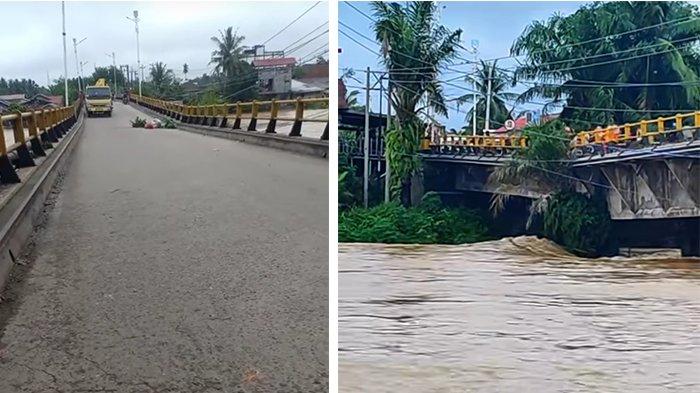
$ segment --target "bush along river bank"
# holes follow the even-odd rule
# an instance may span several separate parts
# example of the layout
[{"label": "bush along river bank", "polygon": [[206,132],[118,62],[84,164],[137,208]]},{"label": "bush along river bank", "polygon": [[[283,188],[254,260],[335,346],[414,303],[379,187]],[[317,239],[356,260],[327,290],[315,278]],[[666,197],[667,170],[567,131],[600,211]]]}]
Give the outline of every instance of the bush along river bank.
[{"label": "bush along river bank", "polygon": [[610,239],[611,222],[604,205],[596,202],[581,194],[573,192],[559,192],[546,199],[546,209],[542,209],[542,201],[538,205],[539,212],[531,206],[527,215],[519,215],[518,219],[522,221],[526,219],[528,223],[510,223],[514,226],[527,227],[522,233],[506,232],[509,220],[502,217],[494,217],[492,213],[485,209],[472,209],[444,204],[436,193],[427,193],[420,204],[410,207],[406,207],[397,202],[383,203],[373,207],[365,208],[356,206],[339,211],[338,235],[341,242],[424,244],[462,244],[486,241],[516,234],[524,234],[535,235],[552,240],[574,254],[587,257],[594,257],[614,254],[616,250]]}]

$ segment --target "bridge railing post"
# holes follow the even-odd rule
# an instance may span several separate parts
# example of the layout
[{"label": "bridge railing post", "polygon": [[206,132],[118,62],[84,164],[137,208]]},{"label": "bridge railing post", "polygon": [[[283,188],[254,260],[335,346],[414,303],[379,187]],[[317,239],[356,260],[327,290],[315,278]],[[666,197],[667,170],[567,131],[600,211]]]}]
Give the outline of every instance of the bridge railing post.
[{"label": "bridge railing post", "polygon": [[242,110],[241,103],[242,102],[238,101],[236,103],[236,107],[234,123],[232,127],[232,129],[241,129],[241,124]]},{"label": "bridge railing post", "polygon": [[46,110],[43,109],[39,112],[37,125],[38,125],[40,137],[44,144],[44,148],[47,149],[53,148],[53,143],[52,145],[53,140],[51,136],[48,131]]},{"label": "bridge railing post", "polygon": [[219,128],[224,128],[227,126],[228,116],[228,105],[222,103],[219,107],[219,113],[221,116],[221,120],[219,124]]},{"label": "bridge railing post", "polygon": [[641,120],[640,122],[639,135],[643,143],[645,142],[652,143],[653,141],[653,136],[649,135],[648,130],[648,125],[646,120]]},{"label": "bridge railing post", "polygon": [[6,183],[4,184],[15,183],[19,183],[20,179],[16,171],[8,156],[7,145],[5,138],[3,124],[2,120],[0,118],[0,183]]},{"label": "bridge railing post", "polygon": [[256,131],[257,129],[257,121],[259,106],[258,102],[255,100],[253,100],[252,105],[251,113],[251,117],[247,130],[250,131]]},{"label": "bridge railing post", "polygon": [[209,108],[209,113],[210,117],[209,121],[207,125],[214,127],[217,123],[217,112],[218,106],[216,105],[211,105]]},{"label": "bridge railing post", "polygon": [[275,99],[272,99],[271,104],[271,106],[270,119],[266,128],[266,133],[275,133],[277,119],[279,106]]},{"label": "bridge railing post", "polygon": [[27,142],[24,133],[24,127],[22,119],[22,112],[16,112],[16,118],[12,122],[14,138],[16,143],[19,143],[19,145],[16,149],[17,157],[15,164],[18,167],[27,167],[34,166],[35,163],[27,147]]},{"label": "bridge railing post", "polygon": [[39,135],[37,125],[37,117],[35,111],[31,111],[28,120],[28,126],[30,138],[30,145],[33,153],[37,156],[46,156],[46,153],[43,148]]},{"label": "bridge railing post", "polygon": [[304,114],[304,103],[300,97],[297,97],[295,105],[295,119],[293,125],[289,134],[289,136],[301,136],[303,118]]}]

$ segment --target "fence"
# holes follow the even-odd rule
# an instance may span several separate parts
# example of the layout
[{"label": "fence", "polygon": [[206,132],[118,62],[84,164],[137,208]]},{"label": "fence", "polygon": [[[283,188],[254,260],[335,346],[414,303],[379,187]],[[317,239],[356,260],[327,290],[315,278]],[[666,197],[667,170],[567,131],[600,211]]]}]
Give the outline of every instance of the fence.
[{"label": "fence", "polygon": [[[605,151],[608,146],[629,146],[633,147],[652,146],[669,142],[676,142],[695,139],[700,137],[700,111],[636,122],[622,125],[611,125],[604,128],[600,127],[593,130],[579,132],[571,139],[572,157],[595,154],[601,151]],[[424,139],[425,150],[429,149],[436,153],[478,155],[486,154],[509,155],[518,150],[528,146],[527,138],[519,136],[472,136],[448,135],[442,137],[436,142],[430,142]]]},{"label": "fence", "polygon": [[[36,166],[35,157],[46,156],[46,150],[53,148],[53,144],[58,142],[70,129],[76,121],[82,104],[79,100],[74,105],[60,108],[36,110],[27,112],[19,112],[0,116],[0,184],[15,183],[21,182],[16,169],[25,167]],[[14,143],[8,146],[5,136],[4,124],[10,124],[13,132]],[[25,136],[25,126],[28,130],[29,137]]]},{"label": "fence", "polygon": [[[319,119],[311,117],[304,117],[304,111],[307,106],[318,104],[328,106],[328,97],[290,100],[282,100],[239,102],[232,104],[222,104],[202,106],[194,106],[181,104],[149,97],[132,94],[132,100],[143,106],[187,124],[191,124],[225,128],[229,125],[229,121],[233,120],[232,129],[241,129],[241,120],[248,120],[247,131],[257,131],[257,120],[267,120],[268,123],[264,133],[275,134],[278,120],[285,121],[294,121],[289,136],[294,137],[302,137],[302,127],[304,123],[309,122],[327,123],[320,140],[328,141],[329,135],[328,119]],[[279,110],[282,105],[293,105],[295,110],[295,117],[279,117]],[[260,110],[269,108],[269,112],[264,112]]]}]

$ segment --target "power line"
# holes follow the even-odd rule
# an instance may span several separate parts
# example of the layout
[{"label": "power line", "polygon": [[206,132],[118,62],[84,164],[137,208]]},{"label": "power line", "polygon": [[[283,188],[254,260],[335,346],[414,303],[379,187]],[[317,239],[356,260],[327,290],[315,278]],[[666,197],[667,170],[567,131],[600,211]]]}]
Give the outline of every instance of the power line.
[{"label": "power line", "polygon": [[290,44],[281,51],[287,51],[287,49],[288,49],[299,42],[303,39],[309,36],[321,28],[328,24],[328,21],[325,22],[297,40]]},{"label": "power line", "polygon": [[292,25],[317,6],[322,2],[318,1],[287,25],[268,39],[261,44],[264,45],[273,39],[283,32]]},{"label": "power line", "polygon": [[323,32],[310,39],[303,43],[292,49],[288,52],[286,53],[287,55],[297,51],[298,50],[309,44],[318,38],[324,35],[330,31],[328,29]]},{"label": "power line", "polygon": [[535,51],[525,54],[504,56],[488,59],[485,61],[495,61],[504,59],[513,58],[547,52],[554,50],[559,50],[566,48],[578,46],[611,38],[638,32],[658,27],[669,24],[678,23],[680,24],[689,22],[700,18],[696,17],[688,17],[664,22],[654,25],[644,27],[623,32],[600,37],[584,41],[558,46],[556,48],[544,49]]}]

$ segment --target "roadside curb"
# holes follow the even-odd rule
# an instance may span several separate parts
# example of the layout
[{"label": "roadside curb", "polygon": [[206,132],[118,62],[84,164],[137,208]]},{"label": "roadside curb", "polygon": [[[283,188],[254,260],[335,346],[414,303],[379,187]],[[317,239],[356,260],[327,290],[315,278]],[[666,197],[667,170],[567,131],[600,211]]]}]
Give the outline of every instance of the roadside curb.
[{"label": "roadside curb", "polygon": [[20,256],[44,207],[44,203],[54,185],[59,174],[63,172],[81,135],[85,125],[85,116],[81,114],[77,122],[60,142],[54,146],[53,151],[39,164],[31,175],[20,183],[6,202],[0,208],[0,294],[4,290],[11,271],[15,263],[15,259]]},{"label": "roadside curb", "polygon": [[302,154],[328,159],[329,147],[328,142],[324,142],[313,139],[301,137],[290,137],[274,134],[266,134],[261,132],[237,130],[229,128],[223,128],[186,124],[171,118],[147,108],[130,102],[129,106],[151,116],[162,118],[168,118],[174,121],[177,125],[179,130],[215,137],[234,140],[247,143],[273,148],[290,151]]}]

